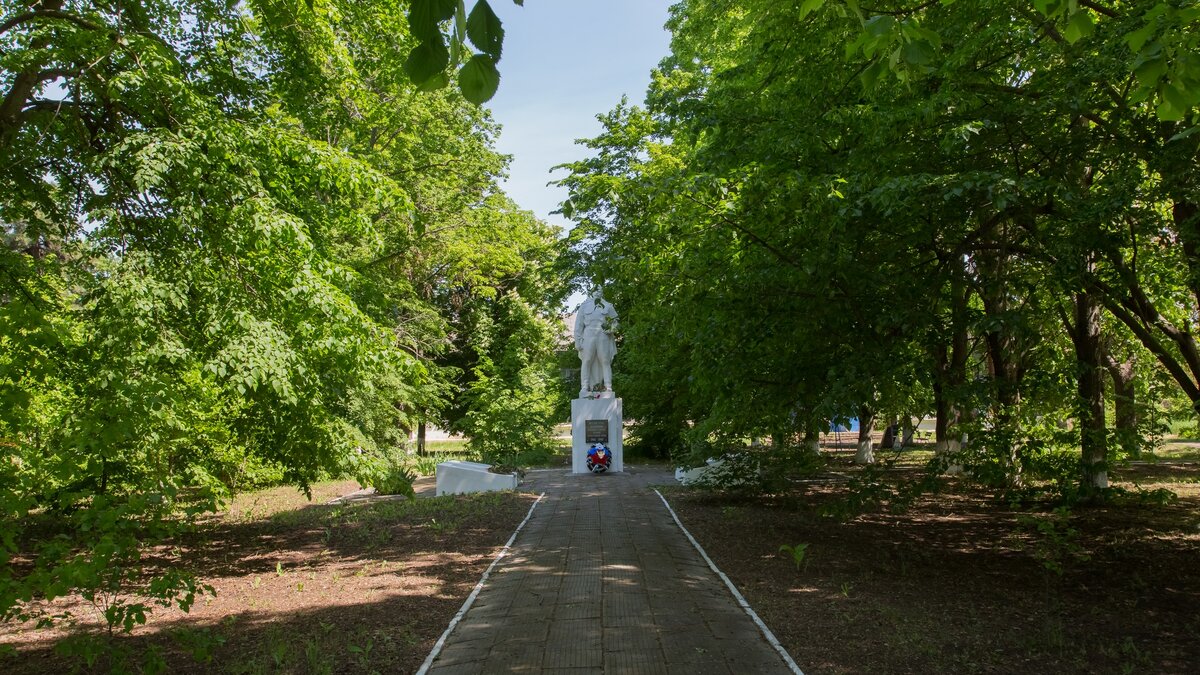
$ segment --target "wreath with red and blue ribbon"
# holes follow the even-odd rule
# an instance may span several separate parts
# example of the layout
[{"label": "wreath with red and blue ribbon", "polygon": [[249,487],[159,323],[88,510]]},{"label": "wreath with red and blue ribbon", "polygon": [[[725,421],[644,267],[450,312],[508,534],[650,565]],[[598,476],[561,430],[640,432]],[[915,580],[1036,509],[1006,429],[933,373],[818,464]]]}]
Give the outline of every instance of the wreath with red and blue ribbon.
[{"label": "wreath with red and blue ribbon", "polygon": [[589,471],[593,473],[602,473],[608,470],[611,466],[612,454],[609,448],[601,443],[598,443],[591,446],[587,453],[586,465]]}]

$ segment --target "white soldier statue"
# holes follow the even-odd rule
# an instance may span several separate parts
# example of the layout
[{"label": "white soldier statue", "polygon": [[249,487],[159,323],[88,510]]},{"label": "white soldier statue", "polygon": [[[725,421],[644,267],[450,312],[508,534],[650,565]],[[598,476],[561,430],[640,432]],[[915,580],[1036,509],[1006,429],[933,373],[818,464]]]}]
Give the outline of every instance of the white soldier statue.
[{"label": "white soldier statue", "polygon": [[617,325],[617,314],[612,304],[604,300],[602,289],[596,287],[589,298],[578,308],[574,326],[574,341],[581,360],[581,385],[580,398],[585,398],[591,395],[592,388],[596,385],[602,384],[605,392],[612,392],[612,361],[617,349],[613,335]]}]

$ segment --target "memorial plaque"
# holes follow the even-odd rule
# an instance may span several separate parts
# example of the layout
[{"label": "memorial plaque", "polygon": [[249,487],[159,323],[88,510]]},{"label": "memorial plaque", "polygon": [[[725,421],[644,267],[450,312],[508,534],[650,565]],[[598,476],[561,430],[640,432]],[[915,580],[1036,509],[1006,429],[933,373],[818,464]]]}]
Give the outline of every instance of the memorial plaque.
[{"label": "memorial plaque", "polygon": [[596,443],[602,443],[606,444],[609,442],[608,431],[608,420],[585,420],[585,442],[589,444]]}]

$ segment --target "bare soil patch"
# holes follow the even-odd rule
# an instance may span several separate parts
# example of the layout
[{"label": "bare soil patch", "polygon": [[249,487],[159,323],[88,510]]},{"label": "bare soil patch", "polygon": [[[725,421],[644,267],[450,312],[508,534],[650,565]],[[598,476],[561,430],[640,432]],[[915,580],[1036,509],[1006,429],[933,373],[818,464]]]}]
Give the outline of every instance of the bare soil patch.
[{"label": "bare soil patch", "polygon": [[[287,673],[325,673],[414,672],[528,509],[532,496],[508,493],[409,500],[384,498],[334,505],[310,504],[292,488],[240,496],[227,512],[180,541],[155,551],[157,564],[185,566],[215,588],[217,595],[201,597],[187,614],[176,609],[159,609],[131,635],[114,638],[117,650],[130,656],[126,665],[136,672],[148,663],[147,654],[158,654],[166,672]],[[73,609],[79,619],[71,626],[40,631],[29,624],[0,626],[0,642],[16,649],[0,662],[0,670],[13,674],[65,672],[81,663],[56,654],[55,645],[70,636],[99,631],[102,623],[95,609],[77,597],[56,601],[56,609]],[[357,490],[357,483],[328,483],[314,489],[314,502]],[[84,670],[107,672],[117,664],[103,660]]]},{"label": "bare soil patch", "polygon": [[[673,489],[667,494],[683,521],[747,598],[806,673],[1005,673],[1017,672],[1191,673],[1200,660],[1200,463],[1138,464],[1117,472],[1125,487],[1167,488],[1181,495],[1178,501],[1165,505],[1131,499],[1118,504],[1056,512],[1047,506],[1011,506],[960,480],[948,480],[943,493],[923,498],[905,513],[875,512],[843,522],[822,515],[822,508],[847,495],[845,481],[798,485],[789,493],[757,498],[737,498]],[[779,548],[804,545],[802,560]],[[844,464],[836,469],[849,474],[855,469]],[[899,481],[902,470],[886,473]]]}]

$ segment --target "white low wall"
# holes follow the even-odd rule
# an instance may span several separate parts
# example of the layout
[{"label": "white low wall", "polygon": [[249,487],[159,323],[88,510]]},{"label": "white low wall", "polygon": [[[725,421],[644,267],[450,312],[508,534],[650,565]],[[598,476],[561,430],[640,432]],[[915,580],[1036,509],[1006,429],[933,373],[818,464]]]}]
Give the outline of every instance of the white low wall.
[{"label": "white low wall", "polygon": [[497,474],[489,471],[490,465],[482,463],[453,460],[438,464],[436,468],[436,495],[461,494],[515,489],[518,484],[517,474]]}]

